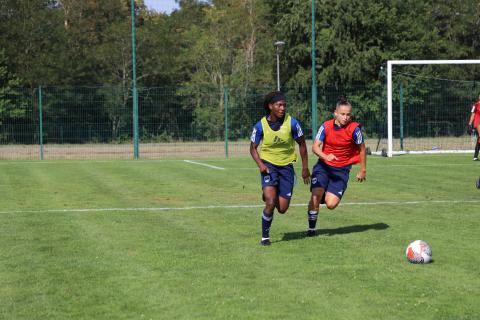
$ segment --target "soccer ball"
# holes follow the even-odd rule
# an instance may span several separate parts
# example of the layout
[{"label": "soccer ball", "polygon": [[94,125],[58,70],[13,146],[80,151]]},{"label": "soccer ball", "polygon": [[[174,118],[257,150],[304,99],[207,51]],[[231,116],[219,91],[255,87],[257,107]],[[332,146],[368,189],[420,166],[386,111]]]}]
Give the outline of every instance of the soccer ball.
[{"label": "soccer ball", "polygon": [[425,241],[421,240],[416,240],[411,243],[408,246],[406,250],[406,256],[408,260],[412,263],[418,263],[422,264],[429,263],[432,259],[432,252],[431,248]]}]

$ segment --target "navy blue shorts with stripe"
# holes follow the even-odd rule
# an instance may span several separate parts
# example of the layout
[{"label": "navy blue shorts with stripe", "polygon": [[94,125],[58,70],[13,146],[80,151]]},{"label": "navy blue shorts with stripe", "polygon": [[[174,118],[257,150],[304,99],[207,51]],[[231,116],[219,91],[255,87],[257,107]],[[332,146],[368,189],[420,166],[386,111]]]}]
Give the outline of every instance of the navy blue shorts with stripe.
[{"label": "navy blue shorts with stripe", "polygon": [[277,187],[278,195],[286,199],[291,199],[293,193],[293,189],[295,182],[295,174],[294,169],[292,164],[284,166],[278,166],[264,160],[261,161],[270,169],[268,174],[261,173],[261,178],[262,190],[267,186],[273,186]]},{"label": "navy blue shorts with stripe", "polygon": [[351,165],[339,168],[330,166],[323,162],[319,160],[315,165],[312,171],[311,182],[311,190],[315,188],[321,188],[325,189],[325,192],[329,192],[335,195],[341,199],[345,192],[346,191],[349,178],[349,174],[351,167]]}]

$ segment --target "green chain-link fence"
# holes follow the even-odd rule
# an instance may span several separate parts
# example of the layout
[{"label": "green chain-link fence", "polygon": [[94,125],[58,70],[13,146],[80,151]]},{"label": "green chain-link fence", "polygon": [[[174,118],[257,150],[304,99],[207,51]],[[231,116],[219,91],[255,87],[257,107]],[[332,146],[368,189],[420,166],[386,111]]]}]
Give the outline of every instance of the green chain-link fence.
[{"label": "green chain-link fence", "polygon": [[[1,93],[0,108],[0,159],[134,159],[132,97],[130,89],[121,87],[40,87],[33,89],[13,89]],[[216,157],[248,156],[249,139],[253,126],[263,115],[263,97],[270,89],[262,88],[175,87],[171,88],[139,88],[139,159],[146,159]],[[402,91],[397,84],[394,95],[394,134],[396,150],[428,150],[434,148],[471,149],[471,140],[465,133],[465,124],[469,115],[469,107],[475,94],[471,86],[451,82],[442,84],[435,83],[423,84],[402,82]],[[387,123],[385,86],[356,87],[347,89],[329,88],[318,88],[317,119],[318,125],[330,118],[337,98],[341,95],[348,97],[354,107],[354,118],[362,123],[367,145],[374,152],[386,148]],[[288,112],[299,120],[309,140],[312,135],[311,102],[311,91],[301,88],[286,88]]]}]

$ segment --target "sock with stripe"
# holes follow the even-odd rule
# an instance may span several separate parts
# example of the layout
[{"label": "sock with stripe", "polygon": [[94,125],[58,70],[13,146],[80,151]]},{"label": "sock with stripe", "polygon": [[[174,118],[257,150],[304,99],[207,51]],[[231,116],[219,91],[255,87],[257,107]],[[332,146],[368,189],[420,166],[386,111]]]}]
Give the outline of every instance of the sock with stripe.
[{"label": "sock with stripe", "polygon": [[272,223],[273,219],[273,212],[271,213],[267,213],[264,211],[263,210],[262,217],[262,240],[269,239],[269,235],[270,227]]},{"label": "sock with stripe", "polygon": [[316,226],[317,219],[318,215],[318,211],[315,211],[312,210],[308,211],[308,216],[309,230],[315,230]]}]

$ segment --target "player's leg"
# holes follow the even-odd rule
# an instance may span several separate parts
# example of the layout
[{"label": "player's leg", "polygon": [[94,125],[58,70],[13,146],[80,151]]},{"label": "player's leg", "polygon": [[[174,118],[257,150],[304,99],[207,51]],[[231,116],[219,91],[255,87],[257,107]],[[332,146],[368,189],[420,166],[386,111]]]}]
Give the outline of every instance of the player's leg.
[{"label": "player's leg", "polygon": [[293,194],[293,190],[295,182],[295,174],[294,170],[293,165],[286,165],[288,166],[278,167],[278,196],[276,206],[278,212],[282,214],[288,210],[291,199]]},{"label": "player's leg", "polygon": [[290,199],[285,198],[281,196],[279,196],[277,200],[277,204],[276,205],[278,213],[283,214],[288,210],[290,202]]},{"label": "player's leg", "polygon": [[308,210],[310,211],[314,211],[318,212],[321,201],[324,196],[325,190],[324,188],[312,188],[311,193],[311,197],[308,206]]},{"label": "player's leg", "polygon": [[335,194],[331,192],[326,192],[325,199],[325,204],[328,209],[332,210],[336,208],[340,202],[341,200],[342,199]]},{"label": "player's leg", "polygon": [[311,197],[308,206],[307,216],[308,218],[308,225],[307,236],[316,236],[316,225],[318,217],[319,208],[325,193],[326,188],[329,182],[328,172],[328,168],[323,162],[319,161],[312,169],[311,182]]},{"label": "player's leg", "polygon": [[325,202],[326,207],[331,210],[335,209],[339,204],[347,188],[349,176],[350,169],[344,168],[331,168],[330,175],[330,181],[328,187],[326,191]]},{"label": "player's leg", "polygon": [[312,188],[311,191],[311,197],[308,206],[308,210],[307,214],[308,218],[308,225],[307,236],[315,236],[316,234],[316,224],[317,222],[319,209],[321,201],[324,196],[325,190],[325,189],[320,187],[318,188]]},{"label": "player's leg", "polygon": [[277,187],[275,186],[267,186],[263,188],[263,192],[265,199],[265,207],[264,211],[266,211],[268,215],[269,215],[273,214],[277,201],[278,196],[277,193]]},{"label": "player's leg", "polygon": [[476,125],[477,137],[477,143],[475,147],[474,157],[473,159],[474,161],[478,161],[478,157],[480,149],[480,122]]},{"label": "player's leg", "polygon": [[278,174],[273,166],[269,163],[265,163],[269,169],[270,172],[267,174],[261,174],[261,180],[262,186],[263,198],[265,202],[265,206],[262,212],[261,226],[262,230],[262,236],[261,245],[266,246],[270,245],[269,233],[271,225],[273,221],[274,211],[277,200],[278,195],[277,194]]},{"label": "player's leg", "polygon": [[262,234],[261,245],[270,245],[270,238],[269,233],[271,225],[273,221],[274,212],[277,195],[277,186],[267,186],[263,188],[263,192],[265,199],[265,206],[262,213],[262,223],[261,221]]}]

